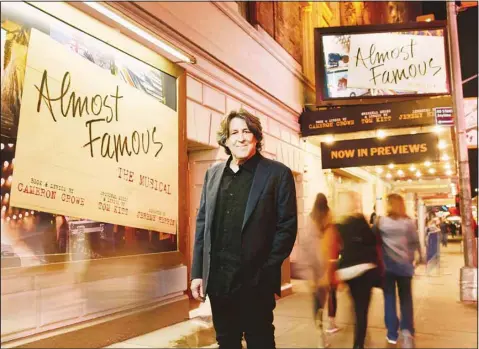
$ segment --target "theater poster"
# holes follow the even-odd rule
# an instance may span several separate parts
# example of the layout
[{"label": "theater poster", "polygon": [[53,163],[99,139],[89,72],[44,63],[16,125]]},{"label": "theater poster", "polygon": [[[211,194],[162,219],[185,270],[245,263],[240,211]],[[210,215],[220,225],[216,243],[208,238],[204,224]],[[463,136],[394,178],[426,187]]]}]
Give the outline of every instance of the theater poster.
[{"label": "theater poster", "polygon": [[28,49],[19,121],[14,173],[11,191],[11,205],[18,207],[156,231],[175,233],[177,229],[178,185],[178,116],[176,105],[172,108],[146,90],[135,87],[89,60],[73,52],[69,48],[36,29],[32,29]]}]

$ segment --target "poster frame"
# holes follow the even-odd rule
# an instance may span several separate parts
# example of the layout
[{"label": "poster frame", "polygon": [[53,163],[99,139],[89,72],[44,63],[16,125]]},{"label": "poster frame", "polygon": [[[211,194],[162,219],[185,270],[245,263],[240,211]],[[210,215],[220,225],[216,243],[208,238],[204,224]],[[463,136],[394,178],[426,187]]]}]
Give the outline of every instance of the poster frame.
[{"label": "poster frame", "polygon": [[[187,192],[187,154],[186,131],[186,70],[146,45],[137,38],[120,31],[113,27],[111,22],[95,18],[78,7],[63,3],[53,3],[27,2],[28,5],[49,15],[135,58],[176,78],[178,126],[178,193]],[[187,200],[182,200],[179,194],[177,204],[178,209],[177,228],[177,248],[173,251],[148,253],[96,259],[87,259],[76,261],[67,261],[64,256],[56,255],[44,255],[49,261],[45,264],[2,269],[2,277],[37,275],[46,272],[63,271],[67,270],[75,274],[82,273],[82,281],[93,281],[102,279],[108,275],[108,277],[120,277],[137,274],[139,270],[143,272],[155,271],[181,265],[186,265],[188,260],[187,217],[182,213],[187,211]],[[70,284],[66,278],[61,284]],[[117,268],[120,263],[123,268]],[[129,20],[135,21],[136,17]]]},{"label": "poster frame", "polygon": [[[429,22],[413,22],[397,24],[366,25],[360,26],[347,26],[337,27],[315,28],[314,33],[315,67],[316,106],[349,105],[361,104],[384,103],[392,101],[400,101],[437,96],[446,95],[450,94],[451,88],[450,63],[449,54],[447,25],[447,21],[433,21]],[[391,33],[412,30],[436,30],[443,29],[445,34],[444,37],[444,46],[446,66],[446,75],[448,92],[444,93],[414,94],[407,94],[380,96],[350,97],[326,97],[326,91],[324,86],[324,82],[326,78],[324,51],[322,41],[323,36],[330,35],[364,34]]]}]

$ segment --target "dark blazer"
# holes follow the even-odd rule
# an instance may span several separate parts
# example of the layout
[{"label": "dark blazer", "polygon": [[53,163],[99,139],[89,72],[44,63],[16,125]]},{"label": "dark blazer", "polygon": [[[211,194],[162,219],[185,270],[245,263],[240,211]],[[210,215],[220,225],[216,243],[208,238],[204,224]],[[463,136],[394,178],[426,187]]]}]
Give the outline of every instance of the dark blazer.
[{"label": "dark blazer", "polygon": [[[295,184],[291,170],[286,166],[278,162],[260,156],[260,160],[257,166],[250,191],[243,220],[242,231],[242,263],[244,275],[254,286],[258,285],[269,289],[280,295],[281,281],[281,265],[291,252],[296,238],[297,230],[297,210]],[[197,219],[191,278],[203,278],[203,290],[207,290],[210,267],[212,226],[217,196],[223,172],[227,162],[223,162],[212,167],[206,172]]]}]

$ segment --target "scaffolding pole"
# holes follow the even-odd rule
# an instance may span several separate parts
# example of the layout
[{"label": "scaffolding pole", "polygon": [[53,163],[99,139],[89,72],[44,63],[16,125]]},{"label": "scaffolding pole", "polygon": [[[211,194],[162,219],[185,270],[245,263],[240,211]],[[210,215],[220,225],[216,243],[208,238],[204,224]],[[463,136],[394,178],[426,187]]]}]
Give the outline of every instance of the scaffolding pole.
[{"label": "scaffolding pole", "polygon": [[449,36],[449,52],[451,60],[451,70],[452,84],[451,86],[453,105],[455,113],[455,123],[456,135],[455,139],[456,145],[457,170],[458,175],[462,234],[464,245],[464,255],[465,265],[461,268],[460,297],[461,301],[477,301],[477,269],[474,265],[474,235],[472,221],[472,206],[467,142],[466,135],[465,114],[464,116],[462,81],[461,68],[457,22],[457,8],[454,1],[447,1],[447,28]]}]

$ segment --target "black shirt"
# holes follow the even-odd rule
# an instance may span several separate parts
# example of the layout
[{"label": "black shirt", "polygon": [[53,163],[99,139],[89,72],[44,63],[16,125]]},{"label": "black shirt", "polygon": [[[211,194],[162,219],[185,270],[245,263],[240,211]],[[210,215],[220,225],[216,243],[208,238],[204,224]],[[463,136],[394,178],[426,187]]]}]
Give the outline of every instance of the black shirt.
[{"label": "black shirt", "polygon": [[222,176],[217,198],[213,220],[212,239],[212,251],[210,271],[210,278],[208,284],[208,293],[218,295],[227,295],[239,289],[242,283],[241,266],[242,242],[242,226],[248,198],[257,165],[260,159],[259,155],[255,154],[254,156],[241,165],[236,173],[230,168],[231,157],[227,162],[225,169]]}]

